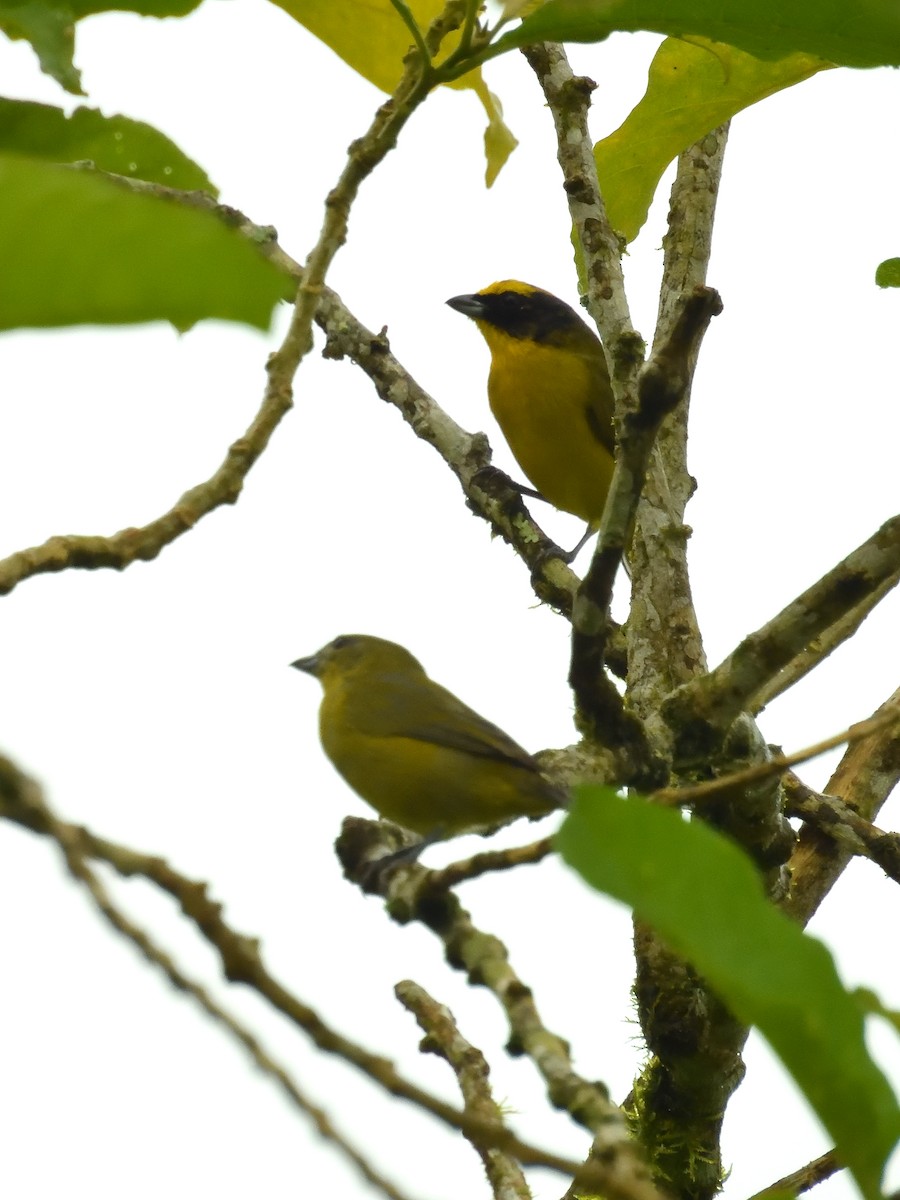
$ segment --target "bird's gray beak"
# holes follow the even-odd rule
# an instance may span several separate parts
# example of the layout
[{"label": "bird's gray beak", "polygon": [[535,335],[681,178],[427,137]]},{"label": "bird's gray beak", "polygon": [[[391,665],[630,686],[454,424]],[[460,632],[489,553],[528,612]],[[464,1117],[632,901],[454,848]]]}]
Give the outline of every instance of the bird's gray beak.
[{"label": "bird's gray beak", "polygon": [[469,294],[456,296],[447,300],[447,305],[466,316],[477,319],[484,315],[485,308],[483,298],[476,294]]},{"label": "bird's gray beak", "polygon": [[317,676],[319,671],[320,661],[318,653],[293,661],[289,666],[312,675]]}]

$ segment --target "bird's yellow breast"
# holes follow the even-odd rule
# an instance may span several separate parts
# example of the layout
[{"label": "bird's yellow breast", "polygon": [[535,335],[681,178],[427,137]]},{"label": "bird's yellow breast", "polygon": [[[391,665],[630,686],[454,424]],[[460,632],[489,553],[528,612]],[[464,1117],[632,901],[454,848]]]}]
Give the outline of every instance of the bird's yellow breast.
[{"label": "bird's yellow breast", "polygon": [[[383,817],[421,834],[448,836],[487,828],[521,816],[542,816],[556,806],[548,784],[537,771],[513,762],[394,731],[416,724],[416,711],[392,713],[383,721],[385,697],[378,692],[376,678],[367,704],[374,719],[359,714],[361,699],[357,681],[328,680],[319,714],[320,737],[327,756],[351,787]],[[422,675],[422,687],[435,686]]]},{"label": "bird's yellow breast", "polygon": [[610,450],[600,439],[597,429],[598,413],[608,426],[607,441],[613,442],[608,383],[604,366],[596,357],[573,348],[513,337],[481,320],[479,326],[493,355],[487,391],[491,408],[521,469],[549,503],[594,525],[600,522],[615,463]]}]

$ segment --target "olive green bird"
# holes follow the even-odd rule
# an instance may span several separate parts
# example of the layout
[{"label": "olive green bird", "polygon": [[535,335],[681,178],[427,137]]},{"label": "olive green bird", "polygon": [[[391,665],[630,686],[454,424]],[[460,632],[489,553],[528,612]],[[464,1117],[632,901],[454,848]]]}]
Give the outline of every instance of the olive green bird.
[{"label": "olive green bird", "polygon": [[291,665],[318,678],[324,693],[319,714],[320,739],[326,754],[343,778],[379,815],[417,833],[429,841],[469,832],[489,830],[523,815],[535,819],[565,805],[566,795],[543,776],[535,760],[515,741],[429,677],[417,659],[401,645],[371,635],[341,635],[313,655],[296,660]]}]

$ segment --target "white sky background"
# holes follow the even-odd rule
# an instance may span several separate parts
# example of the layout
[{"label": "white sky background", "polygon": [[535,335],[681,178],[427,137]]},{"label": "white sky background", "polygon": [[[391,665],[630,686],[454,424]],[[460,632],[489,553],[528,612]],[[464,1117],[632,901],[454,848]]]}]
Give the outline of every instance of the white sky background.
[{"label": "white sky background", "polygon": [[[344,813],[367,813],[323,758],[316,731],[319,686],[286,666],[340,632],[367,631],[404,641],[437,678],[532,749],[573,741],[565,621],[535,604],[525,568],[465,507],[454,477],[351,366],[314,355],[297,376],[296,406],[251,474],[238,506],[217,511],[150,564],[29,579],[2,602],[2,749],[41,779],[57,812],[111,838],[164,855],[189,877],[207,880],[234,928],[261,938],[268,967],[339,1030],[396,1059],[406,1075],[456,1101],[450,1069],[417,1051],[418,1029],[392,997],[394,982],[411,976],[454,1010],[463,1031],[491,1057],[496,1098],[516,1111],[516,1129],[536,1142],[579,1158],[588,1140],[564,1115],[549,1116],[531,1063],[504,1056],[504,1023],[492,997],[444,967],[437,940],[418,927],[400,929],[343,880],[330,847]],[[728,149],[710,277],[726,304],[707,335],[694,392],[690,464],[701,485],[690,509],[696,599],[712,663],[897,511],[897,335],[900,295],[874,288],[875,264],[900,250],[895,146],[898,78],[891,73],[832,71],[737,117]],[[367,1188],[230,1042],[100,922],[47,841],[0,824],[4,978],[0,1026],[0,1190],[23,1199],[60,1194],[120,1197],[368,1195]],[[388,324],[394,352],[464,427],[489,431],[498,465],[513,468],[485,404],[487,353],[475,328],[443,305],[446,298],[513,275],[577,300],[551,122],[529,68],[514,54],[487,69],[521,145],[491,192],[483,190],[482,111],[472,95],[440,92],[413,118],[396,151],[363,189],[329,281],[371,329]],[[259,406],[265,357],[279,339],[209,322],[183,338],[161,327],[4,335],[0,553],[64,532],[107,534],[152,519],[213,470]],[[381,97],[275,7],[237,0],[164,23],[111,14],[81,23],[77,58],[92,105],[154,123],[206,168],[228,202],[278,229],[283,247],[302,260],[319,231],[324,195]],[[478,924],[504,938],[549,1027],[572,1040],[577,1069],[623,1098],[642,1059],[630,1001],[630,920],[551,861],[461,891]],[[119,901],[252,1026],[303,1087],[398,1185],[422,1200],[486,1195],[479,1165],[434,1122],[383,1096],[338,1062],[324,1059],[244,989],[221,986],[214,956],[147,885],[110,882]],[[856,639],[762,717],[766,736],[792,750],[867,716],[898,684],[898,596],[890,597]],[[727,1195],[739,1200],[829,1147],[761,1047],[726,1121]],[[896,961],[898,891],[871,864],[855,863],[815,922],[850,982],[873,986],[900,1008]],[[574,67],[598,79],[592,127],[598,137],[616,127],[642,93],[655,38],[617,36],[602,46],[572,49]],[[635,322],[651,335],[668,186],[626,264]],[[24,45],[0,45],[5,94],[71,105]],[[578,536],[578,522],[540,506],[537,518],[566,545]],[[430,851],[427,863],[449,861],[483,845],[472,839]],[[885,1065],[900,1080],[897,1039],[877,1030]],[[559,1178],[533,1174],[538,1200],[561,1194]],[[496,844],[526,841],[554,825],[506,830]],[[835,756],[803,769],[809,783],[822,786]],[[829,1182],[816,1194],[831,1200],[853,1194],[849,1183]],[[899,824],[893,800],[881,824]]]}]

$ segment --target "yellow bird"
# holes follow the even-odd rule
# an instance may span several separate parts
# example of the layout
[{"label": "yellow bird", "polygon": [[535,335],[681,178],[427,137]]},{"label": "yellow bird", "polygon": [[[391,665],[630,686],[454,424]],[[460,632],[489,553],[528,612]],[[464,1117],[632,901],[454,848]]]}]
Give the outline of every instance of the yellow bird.
[{"label": "yellow bird", "polygon": [[455,296],[446,302],[453,308],[474,320],[486,341],[492,356],[488,388],[489,405],[521,469],[543,497],[555,507],[582,518],[595,530],[599,525],[613,473],[615,448],[613,417],[614,405],[605,355],[599,338],[570,306],[544,290],[515,280],[493,283],[476,294]]},{"label": "yellow bird", "polygon": [[420,663],[401,645],[372,636],[355,634],[339,636],[312,656],[296,660],[291,665],[320,679],[324,693],[319,715],[320,738],[326,754],[347,783],[380,815],[431,840],[493,828],[521,816],[538,818],[565,804],[566,796],[543,776],[535,760],[511,738],[428,677]]}]

